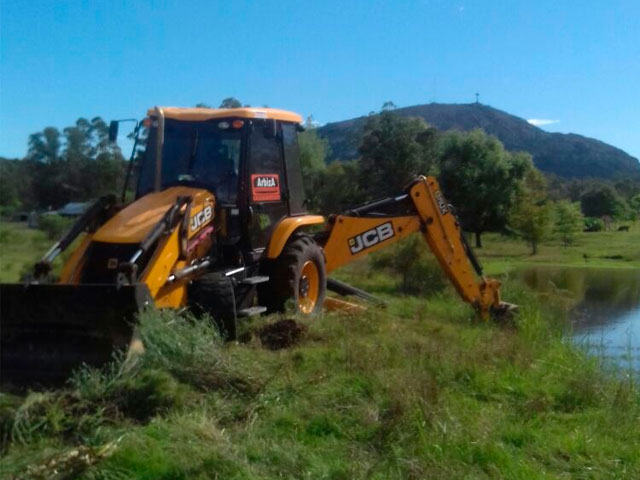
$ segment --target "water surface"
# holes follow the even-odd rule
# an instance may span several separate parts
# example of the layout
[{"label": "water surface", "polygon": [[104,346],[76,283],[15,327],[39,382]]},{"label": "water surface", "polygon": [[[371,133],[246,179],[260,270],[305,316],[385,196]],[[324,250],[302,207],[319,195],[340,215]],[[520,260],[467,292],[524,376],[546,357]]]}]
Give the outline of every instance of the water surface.
[{"label": "water surface", "polygon": [[518,274],[530,287],[540,292],[560,295],[566,298],[571,306],[569,317],[573,327],[573,340],[578,343],[584,345],[592,352],[613,360],[622,366],[630,366],[640,371],[640,269],[537,266],[521,270]]}]

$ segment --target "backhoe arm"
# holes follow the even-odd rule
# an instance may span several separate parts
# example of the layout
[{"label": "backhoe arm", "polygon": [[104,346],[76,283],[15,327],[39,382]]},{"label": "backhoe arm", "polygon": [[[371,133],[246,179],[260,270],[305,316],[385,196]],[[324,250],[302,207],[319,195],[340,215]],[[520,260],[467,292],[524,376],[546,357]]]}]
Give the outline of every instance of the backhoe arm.
[{"label": "backhoe arm", "polygon": [[478,262],[463,236],[459,222],[447,204],[434,177],[418,177],[408,188],[405,194],[370,203],[331,218],[324,248],[327,264],[327,273],[356,259],[390,245],[412,233],[420,231],[443,270],[463,300],[473,305],[482,318],[487,318],[490,313],[507,311],[511,306],[500,301],[499,281],[484,276]]}]

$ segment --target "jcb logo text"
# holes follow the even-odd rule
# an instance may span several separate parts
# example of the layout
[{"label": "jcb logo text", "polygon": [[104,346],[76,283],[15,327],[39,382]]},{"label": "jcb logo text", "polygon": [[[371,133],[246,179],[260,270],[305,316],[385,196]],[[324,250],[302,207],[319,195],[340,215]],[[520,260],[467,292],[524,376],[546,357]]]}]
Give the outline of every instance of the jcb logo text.
[{"label": "jcb logo text", "polygon": [[356,254],[366,249],[374,246],[383,241],[393,237],[395,235],[391,221],[385,223],[353,237],[348,240],[349,247],[351,254]]},{"label": "jcb logo text", "polygon": [[196,231],[202,226],[211,220],[213,211],[211,206],[206,206],[203,210],[197,213],[191,217],[191,223],[190,228],[192,232]]}]

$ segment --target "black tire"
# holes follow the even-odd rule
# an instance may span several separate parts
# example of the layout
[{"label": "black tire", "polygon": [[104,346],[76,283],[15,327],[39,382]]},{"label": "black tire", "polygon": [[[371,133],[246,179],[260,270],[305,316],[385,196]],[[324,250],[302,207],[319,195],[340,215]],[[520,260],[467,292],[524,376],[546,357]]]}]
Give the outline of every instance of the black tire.
[{"label": "black tire", "polygon": [[220,332],[221,336],[228,340],[232,340],[236,338],[236,323],[237,315],[234,289],[231,279],[220,274],[214,273],[201,276],[189,285],[188,292],[188,303],[191,310],[194,314],[198,315],[209,314]]},{"label": "black tire", "polygon": [[[268,312],[283,312],[291,302],[294,312],[315,315],[321,312],[326,294],[326,276],[325,259],[322,249],[308,234],[294,234],[287,243],[280,256],[275,260],[266,265],[265,272],[271,279],[259,289],[259,303],[267,307]],[[304,278],[301,273],[306,262],[313,262],[317,270],[318,278],[318,288],[316,299],[312,311],[303,313],[300,308],[300,297],[304,295]]]}]

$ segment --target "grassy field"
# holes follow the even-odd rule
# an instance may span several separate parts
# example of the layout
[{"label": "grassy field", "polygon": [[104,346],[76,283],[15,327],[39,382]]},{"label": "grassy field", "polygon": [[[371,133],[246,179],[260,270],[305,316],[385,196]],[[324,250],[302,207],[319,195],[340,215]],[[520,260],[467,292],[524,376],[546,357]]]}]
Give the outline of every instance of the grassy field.
[{"label": "grassy field", "polygon": [[[640,268],[640,222],[630,223],[631,227],[629,232],[610,231],[606,232],[578,233],[574,244],[565,248],[558,239],[551,239],[540,244],[538,255],[531,255],[529,246],[521,240],[492,233],[483,234],[484,247],[476,252],[489,274],[499,274],[526,264],[541,264],[604,267]],[[27,228],[25,224],[17,223],[0,222],[0,281],[6,282],[17,281],[49,248],[53,243],[42,231]],[[56,267],[60,268],[61,262],[57,261]],[[354,277],[348,271],[347,276]]]},{"label": "grassy field", "polygon": [[[45,232],[37,229],[28,228],[25,223],[7,222],[0,222],[0,282],[15,282],[20,280],[24,274],[32,273],[32,267],[51,247],[56,241],[49,238]],[[64,261],[71,254],[74,244],[55,260],[53,265],[55,274],[60,271]]]},{"label": "grassy field", "polygon": [[531,255],[529,246],[520,240],[491,233],[483,235],[483,248],[477,250],[478,256],[486,264],[488,273],[499,273],[526,264],[541,264],[597,267],[640,268],[640,223],[636,222],[628,232],[608,231],[609,232],[578,233],[575,242],[570,246],[565,247],[558,239],[551,239],[542,243],[536,255]]},{"label": "grassy field", "polygon": [[0,281],[6,282],[17,281],[26,270],[29,264],[35,263],[48,249],[53,242],[46,237],[45,233],[39,230],[31,229],[27,228],[25,224],[11,223],[2,222],[0,225]]},{"label": "grassy field", "polygon": [[[0,478],[168,479],[217,478],[221,479],[304,478],[350,479],[429,478],[581,479],[640,478],[640,392],[636,373],[605,370],[598,358],[590,358],[564,339],[564,303],[547,299],[543,305],[521,285],[511,282],[505,285],[504,297],[522,307],[513,326],[475,322],[470,310],[447,290],[426,298],[398,294],[398,279],[388,273],[372,272],[368,262],[358,262],[339,276],[386,299],[389,307],[356,316],[328,314],[310,321],[297,318],[301,333],[294,345],[274,351],[261,341],[261,327],[283,319],[269,316],[249,325],[245,343],[222,344],[206,319],[188,321],[174,313],[146,312],[141,319],[141,332],[147,352],[133,361],[117,361],[103,371],[80,371],[65,389],[25,395],[0,394]],[[537,262],[581,264],[585,254],[599,264],[636,265],[639,259],[634,245],[618,239],[637,239],[638,232],[613,232],[581,237],[575,247],[544,245],[538,258],[529,258],[526,247],[488,234],[481,257],[490,271],[504,271],[514,264]],[[616,254],[631,256],[627,260],[603,259],[615,242]]]}]

